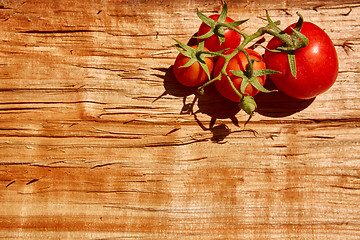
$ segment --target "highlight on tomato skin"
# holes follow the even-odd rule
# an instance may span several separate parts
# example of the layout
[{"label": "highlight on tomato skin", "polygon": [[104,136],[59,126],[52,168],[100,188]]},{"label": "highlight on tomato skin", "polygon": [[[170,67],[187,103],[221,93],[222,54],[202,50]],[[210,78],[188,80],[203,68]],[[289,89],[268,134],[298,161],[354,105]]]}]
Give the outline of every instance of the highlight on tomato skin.
[{"label": "highlight on tomato skin", "polygon": [[[194,62],[191,66],[187,67],[181,67],[184,65],[190,60],[190,58],[185,56],[181,53],[179,53],[174,63],[173,71],[174,71],[175,78],[182,84],[186,86],[191,87],[199,86],[206,82],[208,79],[208,77],[206,73],[198,62]],[[214,64],[212,58],[206,57],[205,56],[204,60],[208,68],[210,73],[212,72]],[[192,48],[196,49],[198,45],[193,45]],[[208,49],[204,47],[203,51],[208,51]]]},{"label": "highlight on tomato skin", "polygon": [[[297,49],[295,52],[296,65],[297,73],[296,78],[292,76],[288,62],[287,54],[284,52],[277,52],[265,51],[264,58],[268,68],[281,72],[278,74],[273,74],[269,77],[279,90],[292,97],[300,99],[311,99],[326,91],[335,83],[338,73],[338,60],[336,50],[329,36],[321,28],[314,24],[309,22],[304,22],[300,32],[306,36],[309,40],[309,44],[306,47]],[[273,50],[279,47],[283,44],[278,38],[274,37],[268,42],[267,49]],[[292,24],[284,30],[285,33],[292,34],[292,28],[294,28],[296,24]]]},{"label": "highlight on tomato skin", "polygon": [[[236,76],[230,71],[235,70],[245,71],[248,64],[248,60],[243,52],[239,52],[235,57],[230,60],[227,66],[226,71],[236,89],[240,92],[240,87],[242,82],[242,78]],[[229,81],[225,75],[223,75],[220,80],[215,81],[215,85],[220,94],[226,98],[234,102],[240,102],[241,100],[240,96],[234,91]],[[253,69],[255,70],[266,69],[266,66],[264,60],[261,55],[257,52],[253,50],[249,49],[245,49],[248,54],[249,54],[250,58],[255,60],[253,63]],[[214,70],[214,75],[215,77],[219,75],[224,65],[225,60],[221,57],[216,63]],[[260,91],[255,88],[250,84],[246,86],[245,92],[250,96],[254,96]],[[265,84],[266,77],[265,75],[258,77],[256,78],[262,86]],[[236,49],[231,49],[224,52],[225,55],[232,53]]]},{"label": "highlight on tomato skin", "polygon": [[[205,39],[205,47],[209,49],[211,51],[215,52],[226,49],[231,49],[236,48],[240,45],[242,37],[241,35],[233,30],[229,29],[224,29],[225,42],[223,43],[221,45],[217,35],[215,33],[214,35],[210,37]],[[207,33],[210,29],[210,27],[203,22],[200,26],[198,31],[197,36],[201,36]],[[220,14],[215,14],[208,17],[216,21],[219,18]],[[225,23],[230,23],[235,21],[231,18],[226,16]],[[236,28],[240,30],[240,29],[241,28],[237,27]],[[199,43],[200,39],[198,39]]]}]

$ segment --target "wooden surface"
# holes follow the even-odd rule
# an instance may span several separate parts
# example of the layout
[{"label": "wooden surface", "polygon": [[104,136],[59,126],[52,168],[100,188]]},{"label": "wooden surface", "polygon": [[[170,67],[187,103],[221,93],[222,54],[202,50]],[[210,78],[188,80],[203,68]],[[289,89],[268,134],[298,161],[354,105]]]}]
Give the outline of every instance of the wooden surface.
[{"label": "wooden surface", "polygon": [[208,15],[221,10],[221,1],[210,0],[190,1],[185,0],[169,1],[123,1],[119,0],[93,1],[1,0],[0,9],[0,239],[360,239],[360,65],[359,42],[360,2],[352,0],[302,1],[271,1],[267,0],[229,1],[229,16],[237,20],[251,18],[244,26],[244,31],[251,33],[264,24],[265,9],[269,10],[272,18],[282,20],[282,28],[297,20],[296,11],[325,30],[334,42],[339,58],[339,75],[336,83],[329,91],[312,101],[296,101],[279,94],[258,95],[259,112],[245,126],[248,116],[220,97],[211,86],[194,105],[190,114],[194,97],[193,90],[181,87],[172,78],[171,67],[177,54],[172,37],[185,42],[196,32],[200,22],[196,15],[196,8]]}]

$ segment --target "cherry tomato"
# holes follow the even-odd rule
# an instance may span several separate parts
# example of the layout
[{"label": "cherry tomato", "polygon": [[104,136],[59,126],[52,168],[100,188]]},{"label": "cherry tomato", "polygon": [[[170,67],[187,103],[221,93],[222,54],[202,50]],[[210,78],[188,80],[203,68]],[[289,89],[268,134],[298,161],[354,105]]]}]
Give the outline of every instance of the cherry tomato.
[{"label": "cherry tomato", "polygon": [[[236,89],[240,92],[240,88],[242,80],[242,78],[235,76],[230,70],[238,70],[245,71],[248,64],[248,60],[243,52],[239,52],[237,55],[230,60],[227,66],[226,71]],[[240,102],[241,100],[240,96],[234,91],[226,76],[224,74],[221,78],[221,80],[215,81],[215,85],[220,94],[232,101],[236,102]],[[253,70],[267,69],[264,61],[260,54],[255,51],[250,49],[246,49],[246,51],[249,55],[250,59],[254,59],[253,66]],[[225,62],[224,58],[219,58],[215,66],[214,71],[214,77],[217,77],[220,73],[223,67]],[[245,92],[250,96],[255,96],[259,91],[250,84],[246,86]],[[264,85],[266,78],[265,74],[262,76],[256,78],[262,86]],[[225,55],[232,53],[235,49],[231,49],[224,52]]]},{"label": "cherry tomato", "polygon": [[[300,32],[306,36],[309,40],[309,43],[306,47],[295,50],[296,67],[297,71],[296,78],[292,76],[289,65],[287,55],[285,52],[276,53],[268,51],[265,51],[264,59],[268,68],[281,72],[280,74],[272,74],[270,77],[279,90],[292,97],[300,99],[309,99],[313,98],[329,89],[334,83],[337,77],[338,71],[338,60],[335,48],[329,36],[320,28],[314,24],[309,22],[304,22]],[[283,44],[278,38],[274,37],[269,42],[267,46],[268,49],[275,49]],[[294,28],[296,24],[293,24],[284,30],[285,33],[291,34],[292,32],[291,27]]]},{"label": "cherry tomato", "polygon": [[[190,59],[190,58],[183,55],[184,54],[179,53],[175,61],[174,66],[173,68],[176,79],[182,84],[186,86],[192,87],[199,86],[208,80],[208,77],[206,73],[198,62],[194,62],[191,66],[187,67],[180,67],[186,64]],[[209,70],[210,75],[213,69],[213,60],[214,59],[205,57],[204,60]],[[203,51],[208,51],[208,49],[204,47]],[[196,44],[195,46],[190,46],[195,49],[197,48]]]},{"label": "cherry tomato", "polygon": [[[217,35],[215,34],[208,38],[204,39],[205,43],[205,47],[214,52],[226,49],[226,48],[233,49],[231,48],[236,48],[240,45],[241,39],[241,35],[233,30],[229,29],[224,29],[225,42],[220,45],[220,42]],[[202,23],[198,31],[197,36],[201,36],[207,33],[211,28],[207,25],[204,23]],[[216,21],[219,17],[220,15],[219,14],[215,14],[208,17]],[[228,17],[226,17],[225,22],[226,23],[234,22],[234,20]],[[240,30],[238,26],[236,28]],[[198,39],[199,43],[200,39]]]}]

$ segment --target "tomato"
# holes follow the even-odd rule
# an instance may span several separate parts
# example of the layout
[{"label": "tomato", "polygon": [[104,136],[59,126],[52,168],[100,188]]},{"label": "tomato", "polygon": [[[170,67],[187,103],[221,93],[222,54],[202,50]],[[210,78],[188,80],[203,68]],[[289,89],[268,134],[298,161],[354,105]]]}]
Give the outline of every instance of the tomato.
[{"label": "tomato", "polygon": [[[276,53],[268,51],[265,51],[264,58],[268,68],[281,72],[282,73],[270,75],[270,78],[279,90],[292,97],[300,99],[309,99],[313,98],[329,89],[334,83],[337,77],[338,71],[338,60],[335,48],[329,36],[320,28],[314,24],[309,22],[304,22],[300,32],[306,36],[309,40],[309,43],[306,47],[295,50],[296,68],[297,72],[296,77],[292,76],[289,65],[287,55],[285,52]],[[278,38],[274,37],[269,42],[267,46],[268,49],[275,49],[283,44]],[[286,33],[291,34],[292,32],[291,28],[295,28],[296,24],[292,24],[283,31]]]},{"label": "tomato", "polygon": [[[245,71],[248,64],[248,60],[243,52],[239,52],[237,55],[230,60],[227,66],[226,71],[236,89],[240,92],[240,88],[242,80],[242,78],[235,76],[230,70],[238,70]],[[240,96],[234,91],[226,76],[224,74],[220,80],[215,81],[215,85],[220,94],[232,101],[236,102],[240,102],[241,100]],[[250,59],[254,59],[253,66],[253,70],[267,69],[264,61],[260,54],[255,51],[250,49],[246,49],[246,51],[249,55]],[[224,58],[219,58],[215,66],[214,71],[214,77],[217,77],[220,73],[223,67],[225,62]],[[250,84],[246,86],[245,92],[250,96],[254,96],[260,91],[255,88]],[[266,78],[265,74],[262,76],[256,78],[262,86],[264,85]],[[235,49],[231,49],[224,52],[225,55],[232,53]]]},{"label": "tomato", "polygon": [[[205,43],[205,47],[214,52],[226,49],[226,48],[233,49],[231,48],[236,48],[240,45],[241,39],[241,35],[233,30],[229,29],[224,29],[225,42],[223,43],[221,45],[217,35],[215,34],[208,38],[204,39]],[[198,31],[197,36],[201,36],[207,33],[211,28],[203,22],[200,26]],[[215,14],[208,17],[216,21],[219,17],[220,15],[219,14]],[[226,23],[234,22],[234,20],[228,17],[226,17],[225,22]],[[236,28],[240,30],[238,26]],[[200,39],[198,39],[199,43]]]},{"label": "tomato", "polygon": [[[174,69],[175,78],[182,84],[186,86],[192,87],[199,86],[208,80],[208,76],[199,63],[200,62],[194,62],[191,66],[187,67],[180,67],[186,64],[190,59],[190,58],[183,55],[184,54],[179,53],[175,61],[173,69]],[[209,70],[210,74],[212,73],[214,63],[212,58],[205,57],[204,60]],[[204,47],[203,51],[208,51],[208,49]],[[195,46],[190,46],[195,49],[197,48],[196,44]]]}]

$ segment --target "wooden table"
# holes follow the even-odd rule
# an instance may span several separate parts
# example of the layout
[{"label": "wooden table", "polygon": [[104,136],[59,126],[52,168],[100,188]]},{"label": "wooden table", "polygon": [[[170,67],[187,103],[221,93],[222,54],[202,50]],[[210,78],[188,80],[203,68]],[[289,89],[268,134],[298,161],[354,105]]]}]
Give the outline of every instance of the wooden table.
[{"label": "wooden table", "polygon": [[0,7],[0,72],[0,239],[360,239],[360,47],[360,2],[355,0],[229,1],[229,16],[237,20],[251,18],[243,27],[247,33],[252,33],[265,24],[266,8],[274,20],[281,20],[283,28],[297,20],[296,11],[323,28],[333,40],[339,59],[339,74],[336,84],[328,91],[311,101],[297,101],[278,93],[258,95],[259,112],[246,124],[248,116],[234,105],[227,102],[211,87],[190,107],[195,97],[193,89],[183,88],[175,82],[171,73],[171,67],[177,54],[172,37],[185,42],[197,31],[200,21],[196,15],[196,8],[208,15],[221,11],[221,1],[210,0],[188,1],[184,0],[170,1],[95,1],[2,0]]}]

